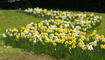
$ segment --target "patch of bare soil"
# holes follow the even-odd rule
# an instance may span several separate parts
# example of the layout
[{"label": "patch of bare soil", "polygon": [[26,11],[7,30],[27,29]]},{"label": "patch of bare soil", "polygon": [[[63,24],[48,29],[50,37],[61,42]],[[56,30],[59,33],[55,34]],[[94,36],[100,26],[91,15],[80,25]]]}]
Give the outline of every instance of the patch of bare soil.
[{"label": "patch of bare soil", "polygon": [[5,52],[1,53],[0,54],[0,60],[65,60],[63,59],[57,59],[48,55],[43,54],[37,55],[39,54],[35,54],[31,52],[19,52],[11,53],[13,52],[9,53],[3,53]]}]

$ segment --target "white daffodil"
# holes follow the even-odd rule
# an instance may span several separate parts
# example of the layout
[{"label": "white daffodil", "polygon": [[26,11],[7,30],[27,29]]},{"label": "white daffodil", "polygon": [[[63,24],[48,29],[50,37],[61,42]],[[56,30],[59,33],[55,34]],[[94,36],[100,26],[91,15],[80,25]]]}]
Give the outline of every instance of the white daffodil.
[{"label": "white daffodil", "polygon": [[88,50],[93,50],[93,49],[92,45],[89,45],[88,48]]},{"label": "white daffodil", "polygon": [[13,36],[12,32],[9,36],[11,36],[9,37]]},{"label": "white daffodil", "polygon": [[8,29],[6,29],[6,32],[8,32]]},{"label": "white daffodil", "polygon": [[2,34],[2,35],[5,39],[7,37],[5,33]]}]

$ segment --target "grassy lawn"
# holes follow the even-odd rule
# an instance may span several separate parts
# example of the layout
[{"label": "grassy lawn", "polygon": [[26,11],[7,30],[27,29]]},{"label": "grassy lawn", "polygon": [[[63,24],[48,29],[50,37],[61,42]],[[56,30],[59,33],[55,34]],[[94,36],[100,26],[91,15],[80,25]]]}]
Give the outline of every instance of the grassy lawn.
[{"label": "grassy lawn", "polygon": [[[17,11],[15,10],[0,10],[0,36],[1,38],[1,34],[5,32],[6,30],[7,29],[12,28],[16,28],[14,27],[18,28],[22,26],[24,26],[29,23],[32,22],[38,22],[44,19],[40,18],[36,18],[33,16],[29,16],[21,13],[17,13]],[[1,46],[3,44],[1,43],[0,43]]]},{"label": "grassy lawn", "polygon": [[[22,26],[24,26],[29,23],[32,22],[38,22],[44,20],[43,18],[39,18],[32,16],[27,15],[25,14],[19,13],[15,10],[0,10],[0,36],[1,38],[1,34],[5,32],[5,30],[11,28],[16,28],[14,27],[18,28]],[[21,52],[24,50],[17,48],[4,48],[2,44],[2,39],[0,39],[0,55],[2,56],[8,54],[7,53],[11,54],[9,53],[14,53],[18,54],[15,52]],[[98,26],[94,29],[96,29],[98,34],[104,34],[105,36],[105,14],[103,13],[95,13],[95,15],[102,16],[103,17],[103,21],[102,21],[101,25]],[[21,54],[21,55],[26,55],[24,53],[20,54],[22,53],[20,53],[17,55]],[[15,56],[11,55],[12,56],[15,58],[16,58],[15,54],[13,55]],[[38,60],[42,60],[44,59],[40,59]],[[56,59],[51,59],[54,60]],[[5,52],[6,54],[4,54]]]},{"label": "grassy lawn", "polygon": [[16,10],[0,10],[0,33],[1,35],[4,31],[5,33],[5,29],[11,28],[24,26],[29,23],[32,22],[38,22],[44,19],[40,18],[35,18],[34,16],[30,16],[23,14],[19,13],[18,14]]},{"label": "grassy lawn", "polygon": [[103,20],[99,26],[94,29],[96,29],[98,34],[102,34],[105,35],[105,13],[95,13],[95,15],[102,16],[103,18]]}]

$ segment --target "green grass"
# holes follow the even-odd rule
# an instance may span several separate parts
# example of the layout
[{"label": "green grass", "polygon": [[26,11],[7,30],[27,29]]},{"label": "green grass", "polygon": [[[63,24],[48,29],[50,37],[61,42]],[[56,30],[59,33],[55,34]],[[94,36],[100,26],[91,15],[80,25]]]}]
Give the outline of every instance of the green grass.
[{"label": "green grass", "polygon": [[[44,20],[43,18],[39,18],[37,17],[31,16],[21,13],[19,13],[15,10],[0,10],[0,36],[1,38],[1,34],[6,32],[5,31],[5,30],[11,28],[16,28],[14,27],[18,28],[22,26],[24,26],[29,23],[32,22],[38,22]],[[95,13],[95,15],[100,16],[104,17],[103,18],[102,23],[94,29],[98,30],[97,31],[97,32],[99,35],[104,34],[105,36],[105,14],[103,13]],[[0,48],[0,52],[20,52],[24,50],[17,48],[8,48],[10,49],[6,48]],[[4,46],[2,44],[2,39],[0,39],[0,46]],[[78,13],[77,11],[76,13]]]},{"label": "green grass", "polygon": [[11,28],[15,28],[16,27],[17,28],[23,26],[24,26],[29,23],[32,22],[38,22],[44,19],[40,18],[36,18],[33,16],[26,15],[26,14],[19,13],[18,14],[16,10],[0,10],[0,34],[4,33],[6,29]]},{"label": "green grass", "polygon": [[0,48],[0,53],[4,53],[9,52],[7,53],[15,52],[19,52],[23,51],[23,49],[15,48]]},{"label": "green grass", "polygon": [[[3,43],[1,42],[3,42],[1,38],[2,35],[1,34],[6,32],[5,31],[5,30],[11,28],[18,28],[22,26],[24,26],[29,23],[32,22],[38,22],[44,19],[40,18],[35,18],[34,16],[30,16],[25,14],[19,13],[15,10],[0,10],[0,42],[0,46],[3,46]],[[0,48],[0,51],[11,51],[15,52],[16,51],[17,53],[18,50],[21,51],[21,48],[20,50],[16,48],[15,50],[15,48],[9,49],[4,48]]]},{"label": "green grass", "polygon": [[96,29],[98,34],[101,35],[101,34],[105,35],[105,13],[95,13],[95,15],[102,16],[103,18],[102,22],[101,23],[98,27],[94,28]]}]

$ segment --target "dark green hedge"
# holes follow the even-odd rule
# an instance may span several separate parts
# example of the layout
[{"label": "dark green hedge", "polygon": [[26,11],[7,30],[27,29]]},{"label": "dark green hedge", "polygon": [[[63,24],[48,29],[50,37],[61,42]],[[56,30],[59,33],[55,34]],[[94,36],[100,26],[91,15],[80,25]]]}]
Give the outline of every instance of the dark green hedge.
[{"label": "dark green hedge", "polygon": [[31,3],[30,0],[24,0],[12,2],[13,3],[8,2],[8,0],[1,0],[0,3],[0,8],[5,9],[16,9],[20,8],[25,9],[30,7],[31,9],[32,5]]}]

